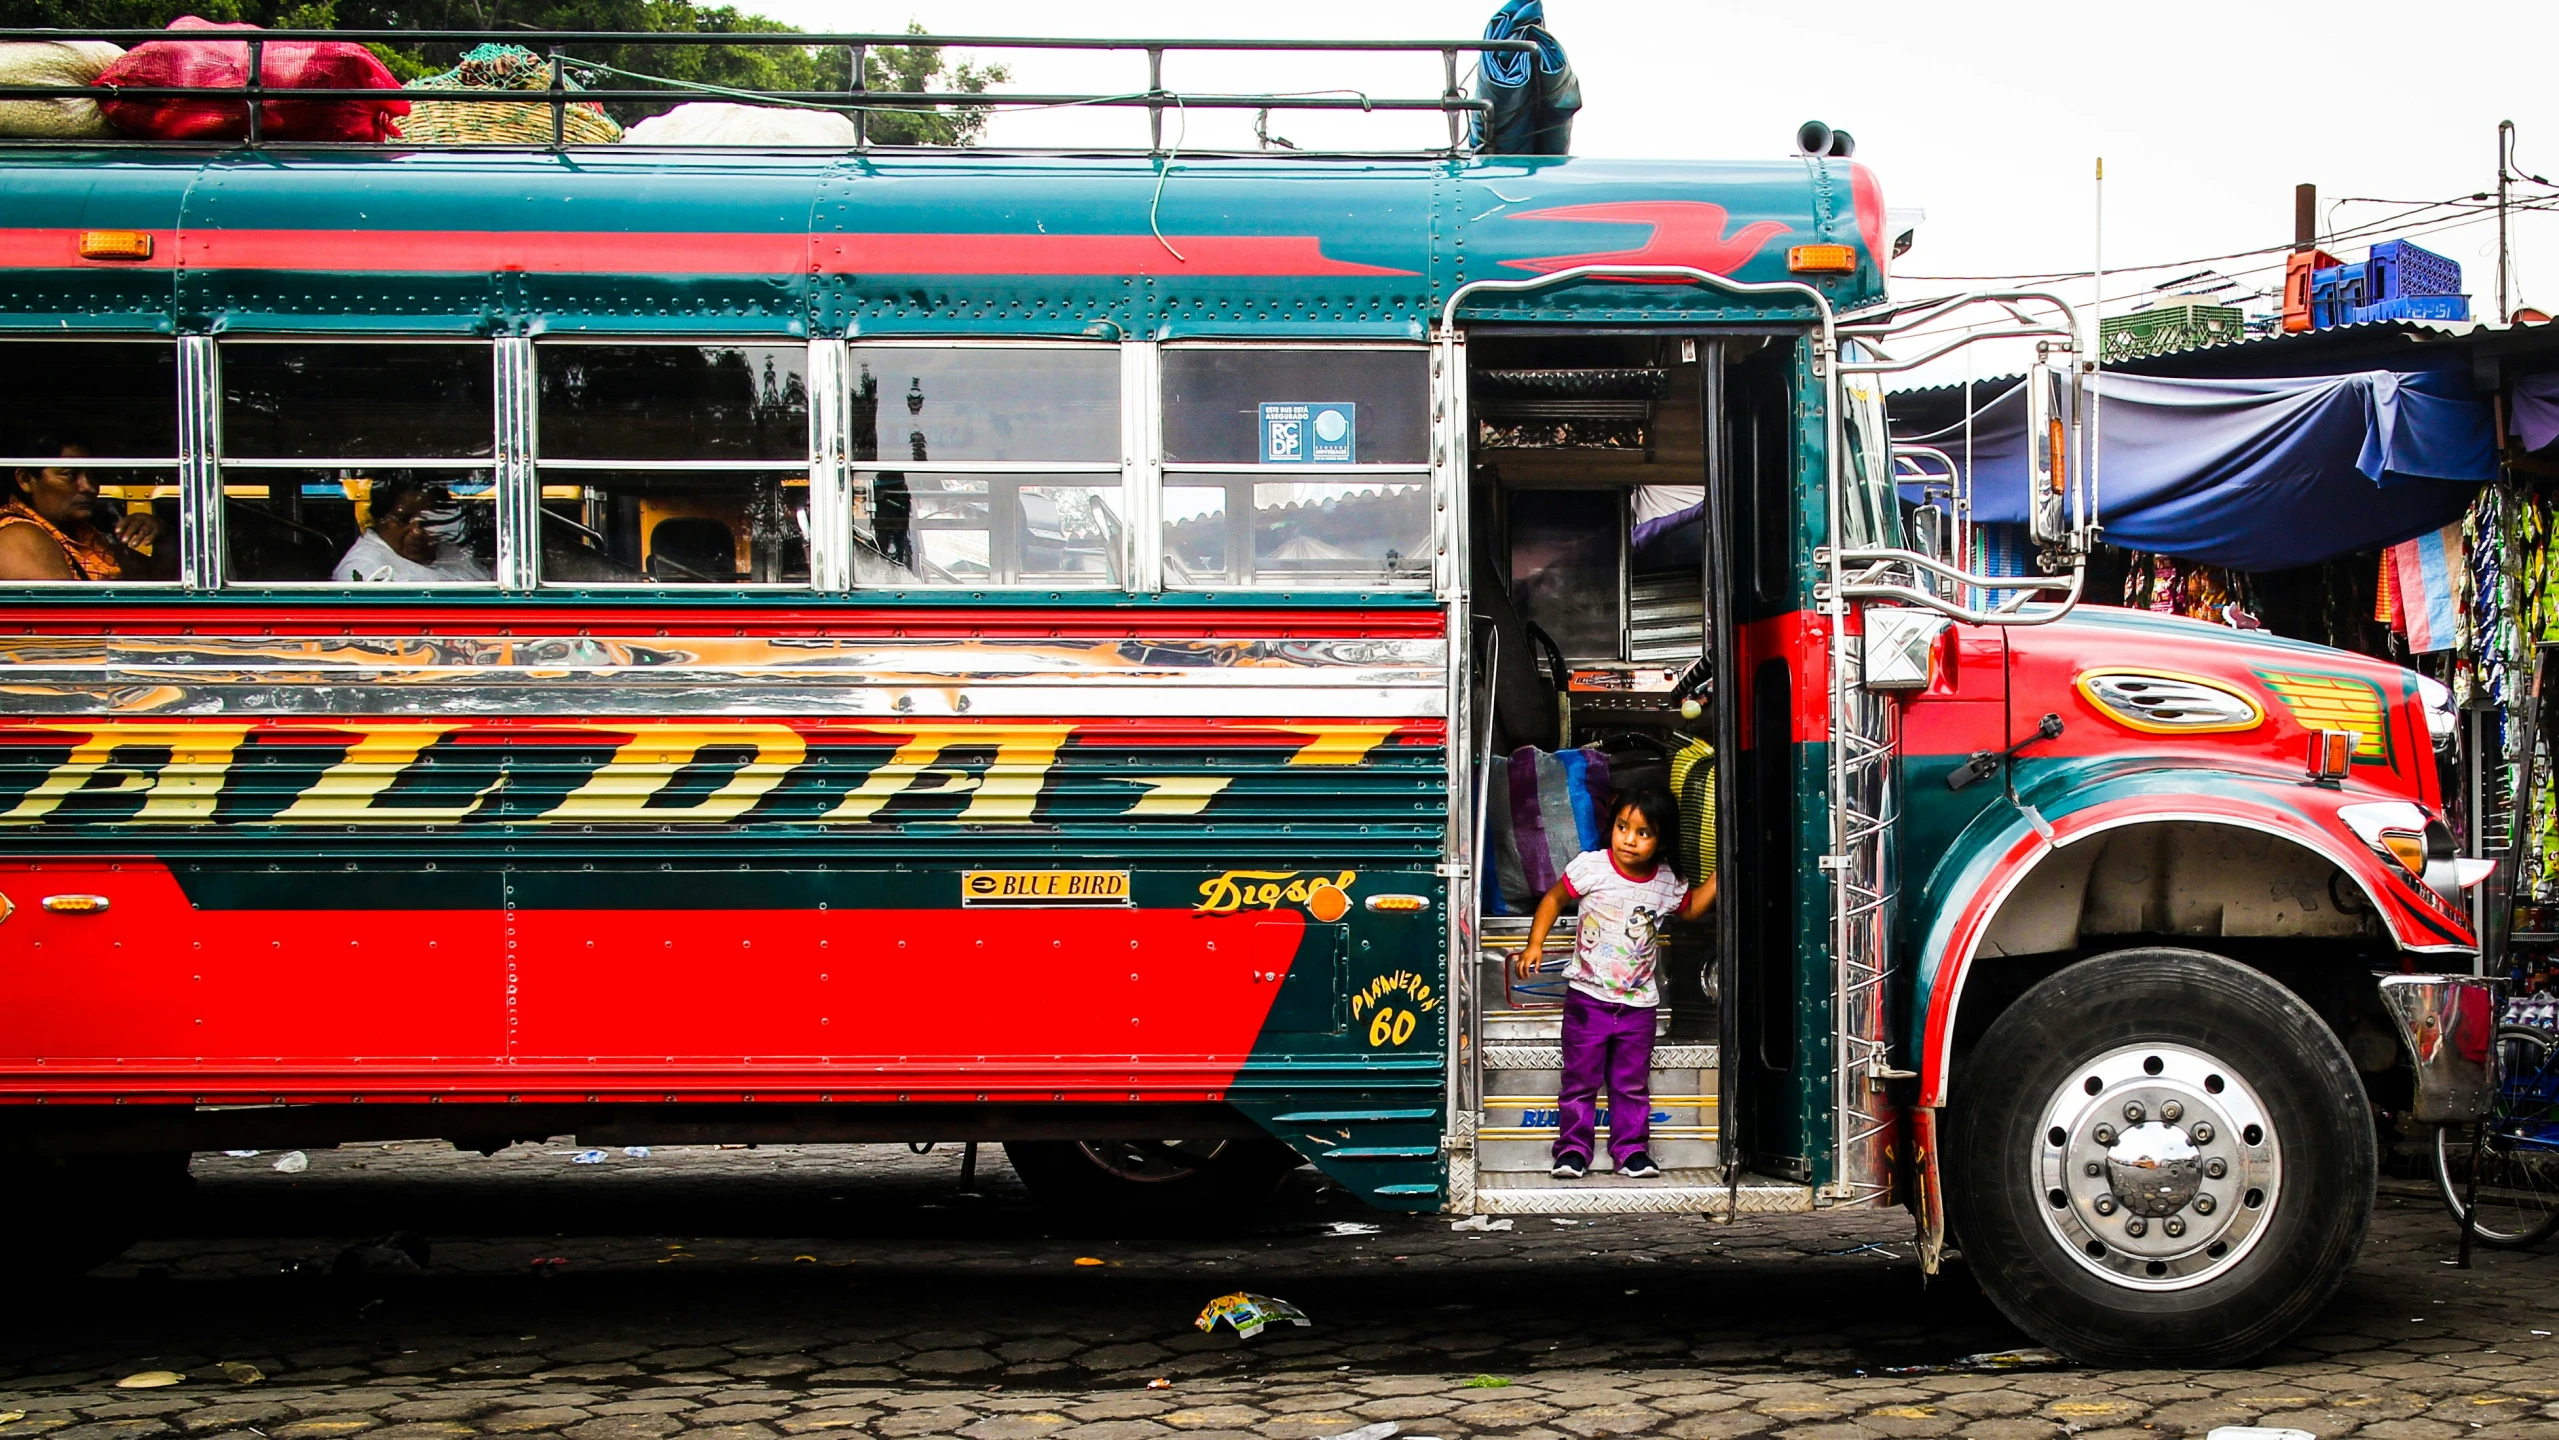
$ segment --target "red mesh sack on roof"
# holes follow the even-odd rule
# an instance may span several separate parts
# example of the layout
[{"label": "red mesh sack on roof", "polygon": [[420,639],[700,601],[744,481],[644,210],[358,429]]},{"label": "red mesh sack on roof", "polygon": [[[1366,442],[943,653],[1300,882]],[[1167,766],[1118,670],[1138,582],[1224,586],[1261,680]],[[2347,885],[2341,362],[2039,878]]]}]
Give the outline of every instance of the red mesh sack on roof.
[{"label": "red mesh sack on roof", "polygon": [[[127,87],[211,87],[246,90],[250,48],[242,41],[189,40],[151,41],[134,48],[91,82],[109,93],[100,103],[107,119],[122,133],[140,138],[186,140],[238,140],[247,136],[247,104],[213,96],[128,96],[112,93]],[[399,137],[395,118],[409,113],[409,102],[398,99],[323,100],[272,96],[261,102],[260,133],[264,139],[377,142]],[[344,41],[267,41],[261,47],[261,83],[270,91],[400,88],[398,79],[364,47]],[[250,24],[218,24],[190,15],[171,22],[170,31],[233,32],[258,30]]]}]

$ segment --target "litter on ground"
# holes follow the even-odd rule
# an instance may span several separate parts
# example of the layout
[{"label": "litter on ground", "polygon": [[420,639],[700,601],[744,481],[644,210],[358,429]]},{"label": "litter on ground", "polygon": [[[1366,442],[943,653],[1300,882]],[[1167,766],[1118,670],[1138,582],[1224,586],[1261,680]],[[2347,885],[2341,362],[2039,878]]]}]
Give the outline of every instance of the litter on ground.
[{"label": "litter on ground", "polygon": [[1302,1327],[1311,1326],[1311,1321],[1294,1306],[1271,1297],[1244,1292],[1235,1292],[1215,1298],[1204,1307],[1194,1325],[1203,1332],[1212,1332],[1221,1324],[1228,1326],[1241,1338],[1252,1338],[1270,1324],[1282,1322]]}]

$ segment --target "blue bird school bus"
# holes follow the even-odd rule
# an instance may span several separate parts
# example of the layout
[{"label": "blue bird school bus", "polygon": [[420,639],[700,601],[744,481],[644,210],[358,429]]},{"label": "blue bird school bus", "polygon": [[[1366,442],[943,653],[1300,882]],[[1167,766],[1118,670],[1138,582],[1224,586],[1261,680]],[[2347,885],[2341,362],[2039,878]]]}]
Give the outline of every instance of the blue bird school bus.
[{"label": "blue bird school bus", "polygon": [[[1453,121],[1445,149],[1356,155],[818,148],[0,141],[0,473],[78,573],[0,581],[0,1141],[66,1261],[113,1253],[190,1151],[432,1133],[488,1149],[519,1139],[995,1142],[1053,1203],[1159,1217],[1247,1207],[1302,1163],[1379,1208],[1463,1215],[1909,1207],[1930,1269],[1952,1242],[2023,1329],[2078,1356],[2228,1361],[2275,1344],[2333,1292],[2365,1230],[2381,1110],[2467,1114],[2481,995],[2456,979],[2476,949],[2435,772],[2448,713],[2409,671],[2319,648],[2077,603],[2093,530],[2079,419],[2081,317],[2041,295],[1888,302],[1894,240],[1877,177],[1843,155],[1641,162],[1477,153]],[[1512,974],[1538,889],[1600,833],[1610,792],[1674,778],[1716,911],[1670,936],[1648,1118],[1659,1177],[1548,1175],[1560,1061],[1556,980]],[[1959,467],[1889,440],[1879,389],[1968,304],[2043,348],[2031,385],[2044,577],[1965,574]],[[1899,476],[1950,480],[1955,511],[1900,502]]]}]

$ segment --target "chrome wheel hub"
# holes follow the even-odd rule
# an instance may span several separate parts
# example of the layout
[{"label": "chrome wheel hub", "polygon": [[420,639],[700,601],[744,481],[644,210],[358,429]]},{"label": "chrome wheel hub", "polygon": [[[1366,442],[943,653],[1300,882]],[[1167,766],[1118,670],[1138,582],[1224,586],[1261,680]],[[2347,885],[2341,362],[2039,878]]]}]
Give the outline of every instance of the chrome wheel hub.
[{"label": "chrome wheel hub", "polygon": [[2279,1197],[2281,1146],[2259,1098],[2241,1074],[2218,1058],[2184,1045],[2158,1044],[2119,1048],[2078,1067],[2044,1107],[2034,1171],[2047,1225],[2081,1268],[2128,1289],[2171,1290],[2199,1284],[2237,1264],[2260,1237]]}]

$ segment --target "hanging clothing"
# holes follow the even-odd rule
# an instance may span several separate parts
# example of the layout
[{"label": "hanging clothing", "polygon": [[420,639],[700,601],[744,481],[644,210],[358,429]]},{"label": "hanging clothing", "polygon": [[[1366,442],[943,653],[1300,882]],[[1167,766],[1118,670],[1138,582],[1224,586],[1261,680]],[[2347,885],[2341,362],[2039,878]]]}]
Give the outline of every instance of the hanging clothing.
[{"label": "hanging clothing", "polygon": [[2461,526],[2457,523],[2390,548],[2397,594],[2412,654],[2423,654],[2456,648],[2460,642],[2459,588],[2464,561]]}]

